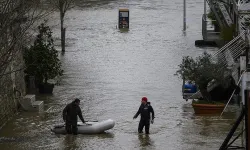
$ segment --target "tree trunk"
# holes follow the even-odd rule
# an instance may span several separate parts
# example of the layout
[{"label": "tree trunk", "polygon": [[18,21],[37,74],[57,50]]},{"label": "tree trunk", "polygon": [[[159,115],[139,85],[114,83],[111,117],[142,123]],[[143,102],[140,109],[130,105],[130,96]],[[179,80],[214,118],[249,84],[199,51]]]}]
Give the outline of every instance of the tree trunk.
[{"label": "tree trunk", "polygon": [[48,79],[49,78],[45,78],[44,83],[47,84],[48,82],[47,83]]},{"label": "tree trunk", "polygon": [[59,10],[61,11],[60,14],[61,28],[61,44],[63,54],[65,51],[65,41],[66,29],[64,27],[64,15],[65,15],[62,11],[64,10]]},{"label": "tree trunk", "polygon": [[63,28],[61,32],[61,38],[62,50],[63,54],[65,51],[65,38],[66,32],[66,28]]},{"label": "tree trunk", "polygon": [[206,90],[208,89],[200,89],[200,91],[204,99],[204,100],[208,101],[212,101],[210,93]]},{"label": "tree trunk", "polygon": [[35,94],[36,92],[35,78],[35,76],[28,76],[28,93],[31,94]]}]

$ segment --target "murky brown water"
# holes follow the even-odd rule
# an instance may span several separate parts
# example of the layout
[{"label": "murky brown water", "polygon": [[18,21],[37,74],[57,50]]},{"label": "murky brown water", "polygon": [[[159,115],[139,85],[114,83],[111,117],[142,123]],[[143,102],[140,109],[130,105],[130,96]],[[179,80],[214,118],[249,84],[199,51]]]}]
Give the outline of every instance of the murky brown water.
[{"label": "murky brown water", "polygon": [[[193,41],[201,39],[201,16],[203,12],[203,2],[196,0],[187,1],[187,32],[185,36],[182,31],[182,0],[124,0],[122,1],[98,1],[86,7],[78,7],[68,13],[66,17],[67,35],[67,52],[61,58],[65,72],[60,85],[55,87],[53,96],[38,96],[37,100],[44,100],[46,110],[50,108],[48,112],[42,114],[34,113],[22,113],[8,123],[0,132],[0,149],[26,150],[41,149],[62,149],[67,150],[80,149],[135,150],[139,149],[162,150],[211,150],[218,149],[226,136],[237,116],[238,106],[231,106],[220,120],[217,116],[195,116],[190,103],[182,99],[181,92],[182,81],[173,75],[177,69],[177,65],[181,62],[182,56],[187,55],[197,56],[206,50],[213,52],[216,48],[196,48]],[[49,131],[53,124],[62,122],[61,114],[64,106],[76,97],[82,99],[81,106],[86,120],[98,120],[113,119],[117,122],[113,129],[104,134],[98,135],[79,135],[75,136],[55,135]],[[139,119],[135,120],[131,119],[140,105],[141,96],[147,96],[151,102],[156,114],[155,122],[150,129],[151,134],[147,136],[137,134],[137,127]],[[118,11],[118,7],[129,7],[131,16],[129,32],[120,33],[116,28]],[[59,41],[59,17],[57,13],[52,15],[49,22],[52,27],[58,43]]]}]

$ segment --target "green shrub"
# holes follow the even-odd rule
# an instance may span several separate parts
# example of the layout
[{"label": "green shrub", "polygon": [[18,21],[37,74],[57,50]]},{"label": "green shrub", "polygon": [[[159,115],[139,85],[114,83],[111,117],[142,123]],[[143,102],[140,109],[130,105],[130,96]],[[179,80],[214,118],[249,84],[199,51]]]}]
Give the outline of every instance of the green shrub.
[{"label": "green shrub", "polygon": [[24,58],[26,66],[25,73],[26,73],[30,76],[34,76],[37,84],[46,83],[49,79],[53,79],[58,76],[62,76],[63,71],[61,68],[61,63],[58,57],[58,52],[54,47],[53,39],[52,37],[52,33],[49,27],[43,23],[39,26],[38,27],[39,33],[36,38],[33,45],[30,47],[25,49],[24,54]]}]

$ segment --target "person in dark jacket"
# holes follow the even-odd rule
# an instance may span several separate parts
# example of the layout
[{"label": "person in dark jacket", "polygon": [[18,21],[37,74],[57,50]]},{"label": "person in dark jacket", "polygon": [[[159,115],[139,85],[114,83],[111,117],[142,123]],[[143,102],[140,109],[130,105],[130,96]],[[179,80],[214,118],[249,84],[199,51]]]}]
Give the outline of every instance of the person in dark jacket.
[{"label": "person in dark jacket", "polygon": [[63,110],[63,119],[66,124],[66,127],[65,128],[67,132],[67,134],[72,134],[76,135],[77,133],[78,128],[77,127],[77,116],[79,116],[80,120],[84,123],[85,123],[84,119],[82,115],[82,112],[79,106],[80,102],[80,100],[79,99],[75,99],[72,103],[68,104]]},{"label": "person in dark jacket", "polygon": [[145,125],[145,130],[146,134],[149,134],[150,122],[150,113],[152,113],[152,118],[151,122],[153,125],[154,119],[154,112],[153,108],[148,101],[146,97],[142,97],[141,104],[138,111],[137,112],[134,116],[133,119],[136,119],[140,113],[141,117],[138,128],[138,132],[141,133],[142,133],[142,131]]}]

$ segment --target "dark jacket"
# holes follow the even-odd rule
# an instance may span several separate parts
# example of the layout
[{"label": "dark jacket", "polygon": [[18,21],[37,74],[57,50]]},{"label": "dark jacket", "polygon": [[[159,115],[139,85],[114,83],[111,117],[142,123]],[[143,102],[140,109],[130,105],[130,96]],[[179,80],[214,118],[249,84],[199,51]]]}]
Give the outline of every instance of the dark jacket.
[{"label": "dark jacket", "polygon": [[134,118],[137,118],[140,113],[141,116],[141,120],[150,120],[150,113],[152,113],[152,119],[154,119],[154,112],[153,108],[150,104],[150,102],[146,102],[148,103],[146,105],[142,104],[140,105],[139,109],[135,115]]},{"label": "dark jacket", "polygon": [[67,122],[77,123],[77,117],[78,115],[82,122],[85,122],[83,118],[81,110],[79,106],[73,102],[69,104],[64,108],[63,113],[63,120]]}]

